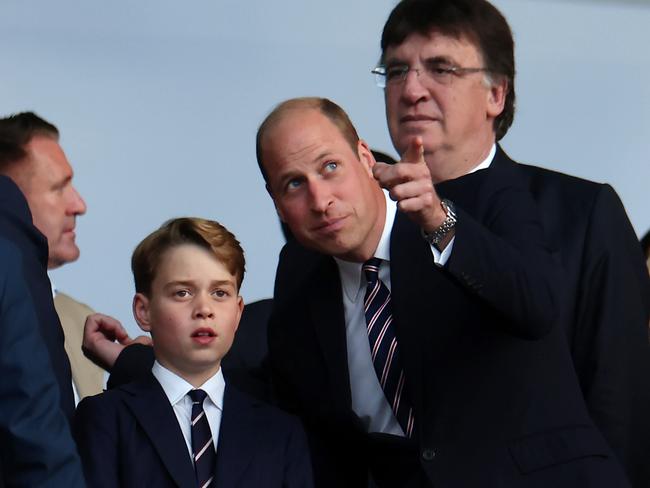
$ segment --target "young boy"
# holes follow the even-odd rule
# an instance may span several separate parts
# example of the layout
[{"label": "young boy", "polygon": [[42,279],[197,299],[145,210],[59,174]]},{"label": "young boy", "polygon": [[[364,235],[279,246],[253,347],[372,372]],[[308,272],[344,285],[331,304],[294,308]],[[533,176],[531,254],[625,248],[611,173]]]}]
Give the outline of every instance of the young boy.
[{"label": "young boy", "polygon": [[244,255],[239,243],[229,231],[216,222],[194,218],[182,218],[169,221],[142,241],[134,251],[132,263],[136,292],[133,302],[134,315],[141,329],[151,333],[156,360],[148,378],[82,400],[77,409],[74,430],[89,487],[251,487],[312,487],[312,475],[305,435],[296,419],[274,408],[256,401],[226,384],[220,366],[221,360],[231,347],[243,308],[243,302],[239,292],[244,273]]}]

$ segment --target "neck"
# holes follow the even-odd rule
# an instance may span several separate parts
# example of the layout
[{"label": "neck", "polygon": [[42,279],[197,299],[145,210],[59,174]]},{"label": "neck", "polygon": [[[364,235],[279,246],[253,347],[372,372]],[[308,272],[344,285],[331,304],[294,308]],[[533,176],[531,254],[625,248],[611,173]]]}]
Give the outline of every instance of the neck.
[{"label": "neck", "polygon": [[195,388],[199,388],[219,371],[220,367],[220,362],[218,362],[207,369],[198,368],[192,371],[184,368],[182,369],[157,358],[158,362],[167,369],[171,371],[189,383]]},{"label": "neck", "polygon": [[430,170],[434,184],[453,179],[466,175],[486,159],[495,141],[494,133],[491,133],[489,137],[476,140],[474,144],[457,148],[453,147],[447,148],[441,148],[429,153],[425,153],[425,159]]}]

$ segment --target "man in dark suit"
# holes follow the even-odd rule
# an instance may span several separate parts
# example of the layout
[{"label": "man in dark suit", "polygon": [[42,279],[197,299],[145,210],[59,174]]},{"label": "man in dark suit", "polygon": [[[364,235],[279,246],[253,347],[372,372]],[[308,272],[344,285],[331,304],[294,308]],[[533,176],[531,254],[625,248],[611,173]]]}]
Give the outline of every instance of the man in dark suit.
[{"label": "man in dark suit", "polygon": [[[42,329],[60,329],[54,311],[46,273],[47,248],[45,239],[32,225],[29,210],[25,199],[11,179],[0,175],[0,378],[0,486],[84,487],[81,468],[65,417],[60,406],[60,393],[52,368],[53,364],[62,367],[62,363],[53,363],[43,342]],[[54,350],[63,352],[62,339],[54,343]],[[66,384],[70,388],[70,376],[68,371]],[[62,374],[60,368],[53,371]]]},{"label": "man in dark suit", "polygon": [[[636,244],[636,237],[619,199],[611,187],[528,165],[516,165],[538,205],[547,244],[564,269],[568,304],[558,324],[565,331],[583,395],[592,418],[624,466],[635,487],[650,485],[650,425],[646,413],[650,407],[650,392],[644,379],[650,374],[650,357],[647,338],[647,325],[650,312],[650,288]],[[512,35],[505,19],[488,3],[481,0],[472,5],[467,2],[414,0],[401,2],[392,12],[383,30],[381,65],[375,70],[385,88],[386,110],[389,130],[397,151],[403,153],[412,135],[421,135],[425,143],[425,157],[435,181],[446,181],[455,168],[475,166],[483,157],[476,148],[486,148],[503,137],[513,121],[515,100],[514,80],[515,70]],[[504,107],[494,119],[493,133],[483,134],[476,124],[485,116],[468,97],[449,98],[448,88],[480,75],[489,87],[500,81],[506,84]],[[464,41],[477,48],[479,57],[472,64],[462,63],[458,57],[450,57],[445,44]],[[497,145],[495,160],[511,166],[515,165]],[[427,83],[438,76],[453,79],[453,85]]]},{"label": "man in dark suit", "polygon": [[201,219],[184,218],[169,221],[139,244],[134,252],[132,263],[136,287],[133,310],[141,329],[152,333],[156,361],[147,374],[135,381],[81,401],[75,417],[75,433],[89,485],[95,487],[139,486],[174,487],[311,487],[313,483],[306,440],[298,420],[235,389],[222,373],[221,360],[230,349],[244,305],[239,290],[244,274],[244,254],[234,236],[218,223]]},{"label": "man in dark suit", "polygon": [[[261,125],[257,137],[258,160],[280,217],[288,224],[297,242],[286,245],[279,262],[269,336],[272,377],[280,406],[302,417],[310,437],[316,482],[322,486],[364,486],[368,470],[377,486],[576,486],[627,486],[622,469],[586,411],[563,330],[553,326],[562,312],[564,297],[561,272],[545,245],[536,205],[518,168],[497,157],[493,162],[489,145],[482,154],[492,162],[489,171],[460,168],[433,189],[431,172],[425,161],[426,145],[419,134],[411,138],[397,166],[377,164],[341,109],[325,99],[295,99],[280,104]],[[374,291],[363,294],[362,263],[380,257],[379,277],[390,291],[382,309],[393,310],[381,329],[382,336],[394,335],[389,356],[380,369],[389,378],[394,364],[400,365],[401,394],[390,396],[375,362],[383,346],[371,342],[365,328],[373,329],[379,312],[369,320]],[[505,84],[488,87],[479,78],[455,89],[485,111],[484,131],[493,131],[492,118],[504,104]],[[478,56],[473,50],[451,51],[449,55]],[[377,181],[391,193],[388,199]],[[472,66],[475,59],[458,59]]]}]

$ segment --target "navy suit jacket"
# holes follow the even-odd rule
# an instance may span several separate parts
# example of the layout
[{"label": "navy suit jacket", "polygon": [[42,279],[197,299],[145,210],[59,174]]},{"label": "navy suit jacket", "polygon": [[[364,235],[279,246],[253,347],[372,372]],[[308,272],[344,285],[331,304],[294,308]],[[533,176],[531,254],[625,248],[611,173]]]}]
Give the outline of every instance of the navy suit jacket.
[{"label": "navy suit jacket", "polygon": [[71,420],[74,410],[74,398],[69,360],[65,352],[63,331],[53,303],[52,290],[47,273],[48,250],[46,238],[33,226],[31,215],[26,200],[18,188],[8,177],[1,176],[2,184],[0,191],[0,208],[2,209],[3,231],[4,236],[18,247],[26,258],[23,263],[23,271],[29,291],[34,303],[40,330],[49,354],[51,366],[59,386],[61,406],[68,419]]},{"label": "navy suit jacket", "polygon": [[[60,407],[60,389],[52,372],[53,364],[43,340],[43,332],[60,326],[55,314],[50,321],[45,321],[45,314],[39,312],[52,307],[52,296],[45,270],[47,247],[44,238],[31,224],[31,217],[24,197],[12,181],[4,176],[0,177],[0,486],[80,487],[84,486],[81,468],[71,436],[68,423]],[[66,386],[70,389],[70,377],[68,373]],[[44,295],[38,295],[40,290],[48,290]],[[59,350],[63,352],[62,337]]]},{"label": "navy suit jacket", "polygon": [[[195,488],[196,482],[192,463],[176,417],[162,388],[150,372],[142,379],[83,400],[78,406],[74,424],[74,430],[89,487],[170,487]],[[272,407],[259,402],[227,385],[224,394],[224,403],[217,450],[215,485],[220,488],[235,488],[282,487],[293,488],[314,486],[305,435],[298,420]]]},{"label": "navy suit jacket", "polygon": [[[502,152],[489,169],[436,185],[439,193],[457,203],[458,221],[453,252],[445,268],[436,266],[417,226],[398,212],[391,234],[390,255],[393,317],[408,389],[416,418],[415,459],[432,486],[460,488],[521,487],[623,487],[629,485],[618,462],[589,416],[573,366],[564,330],[559,325],[568,295],[561,267],[545,243],[541,219],[526,180],[516,165],[501,164]],[[379,486],[396,486],[372,452],[373,443],[352,411],[340,280],[334,259],[289,243],[282,251],[276,279],[274,309],[269,326],[269,349],[273,380],[280,406],[302,418],[310,440],[316,482],[325,487],[362,486],[368,469]]]},{"label": "navy suit jacket", "polygon": [[647,384],[650,373],[650,346],[648,340],[648,321],[650,314],[650,281],[637,237],[619,198],[611,186],[585,180],[539,167],[514,163],[499,149],[498,158],[499,164],[518,167],[539,207],[547,243],[564,268],[568,295],[567,306],[560,323],[566,333],[577,374],[588,409],[595,423],[622,462],[634,487],[643,488],[650,486],[650,434],[650,389]]}]

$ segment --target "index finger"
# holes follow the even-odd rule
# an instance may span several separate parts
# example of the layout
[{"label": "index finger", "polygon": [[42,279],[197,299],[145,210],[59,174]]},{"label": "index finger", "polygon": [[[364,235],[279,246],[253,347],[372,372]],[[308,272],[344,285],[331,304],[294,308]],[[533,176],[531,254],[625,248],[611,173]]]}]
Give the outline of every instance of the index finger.
[{"label": "index finger", "polygon": [[425,163],[424,156],[424,151],[422,138],[419,136],[415,136],[410,142],[406,150],[402,156],[401,162],[406,163]]}]

